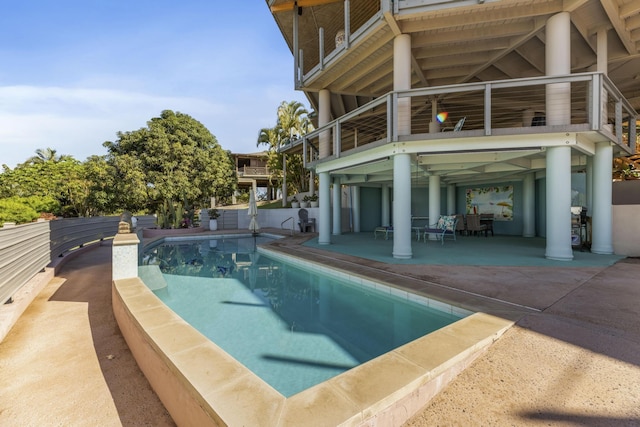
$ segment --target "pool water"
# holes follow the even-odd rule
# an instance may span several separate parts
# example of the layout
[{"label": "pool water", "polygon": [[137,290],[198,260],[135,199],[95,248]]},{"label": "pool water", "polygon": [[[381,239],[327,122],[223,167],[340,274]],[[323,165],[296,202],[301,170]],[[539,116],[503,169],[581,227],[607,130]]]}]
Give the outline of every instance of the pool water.
[{"label": "pool water", "polygon": [[[236,239],[166,242],[144,252],[143,265],[159,266],[164,283],[150,285],[156,295],[177,314],[282,394],[288,397],[464,317],[431,308],[424,305],[381,292],[369,286],[351,283],[294,266],[254,250],[260,242],[249,237]],[[141,276],[147,285],[152,278],[141,266]]]}]

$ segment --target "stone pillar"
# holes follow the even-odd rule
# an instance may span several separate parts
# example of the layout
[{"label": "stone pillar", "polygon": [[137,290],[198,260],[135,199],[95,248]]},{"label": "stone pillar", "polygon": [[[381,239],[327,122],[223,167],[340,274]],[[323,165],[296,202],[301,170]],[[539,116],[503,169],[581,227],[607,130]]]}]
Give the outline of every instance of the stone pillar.
[{"label": "stone pillar", "polygon": [[393,155],[393,168],[394,172],[393,177],[394,184],[393,189],[393,225],[394,229],[393,238],[393,257],[400,259],[408,259],[412,258],[411,238],[412,234],[411,225],[411,158],[409,154],[401,154]]},{"label": "stone pillar", "polygon": [[138,245],[140,241],[135,233],[119,233],[114,236],[112,247],[112,280],[116,280],[130,278],[138,277]]}]

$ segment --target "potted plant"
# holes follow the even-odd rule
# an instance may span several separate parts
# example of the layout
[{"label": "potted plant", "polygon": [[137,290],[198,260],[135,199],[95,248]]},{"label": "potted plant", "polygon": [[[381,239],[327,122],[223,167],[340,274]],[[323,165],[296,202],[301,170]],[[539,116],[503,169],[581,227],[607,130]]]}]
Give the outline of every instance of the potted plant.
[{"label": "potted plant", "polygon": [[307,195],[306,194],[303,198],[302,202],[300,203],[300,207],[305,208],[307,208],[309,205],[309,196]]},{"label": "potted plant", "polygon": [[219,213],[217,209],[213,208],[208,210],[209,216],[209,229],[212,231],[216,231],[218,228],[217,218],[219,217]]},{"label": "potted plant", "polygon": [[314,208],[319,206],[318,198],[317,194],[313,193],[312,195],[308,196],[309,199],[310,207]]},{"label": "potted plant", "polygon": [[299,208],[300,206],[300,204],[296,196],[294,196],[291,200],[291,207],[294,208]]}]

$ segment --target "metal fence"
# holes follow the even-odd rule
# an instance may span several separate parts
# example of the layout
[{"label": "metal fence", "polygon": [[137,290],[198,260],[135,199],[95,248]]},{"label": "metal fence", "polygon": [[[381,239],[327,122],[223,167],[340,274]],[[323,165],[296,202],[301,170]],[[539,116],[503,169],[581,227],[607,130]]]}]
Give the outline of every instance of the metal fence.
[{"label": "metal fence", "polygon": [[[112,237],[117,233],[119,219],[118,215],[108,217],[71,218],[48,221],[44,221],[14,226],[6,226],[0,229],[0,303],[7,301],[24,285],[32,278],[50,264],[52,260],[63,255],[70,250],[81,247],[89,243]],[[138,228],[149,227],[155,225],[155,218],[151,215],[138,217]]]}]

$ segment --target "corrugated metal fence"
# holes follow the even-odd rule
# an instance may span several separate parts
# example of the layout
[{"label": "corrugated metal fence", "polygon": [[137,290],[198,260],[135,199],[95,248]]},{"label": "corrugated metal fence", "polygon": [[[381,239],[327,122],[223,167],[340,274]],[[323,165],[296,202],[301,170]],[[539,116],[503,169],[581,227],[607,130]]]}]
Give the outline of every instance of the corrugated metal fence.
[{"label": "corrugated metal fence", "polygon": [[[118,215],[108,217],[71,218],[25,224],[0,228],[0,304],[5,302],[20,288],[55,259],[71,249],[77,248],[89,243],[112,237],[116,234],[119,220]],[[154,216],[139,216],[138,221],[138,228],[154,226],[155,222]]]}]

